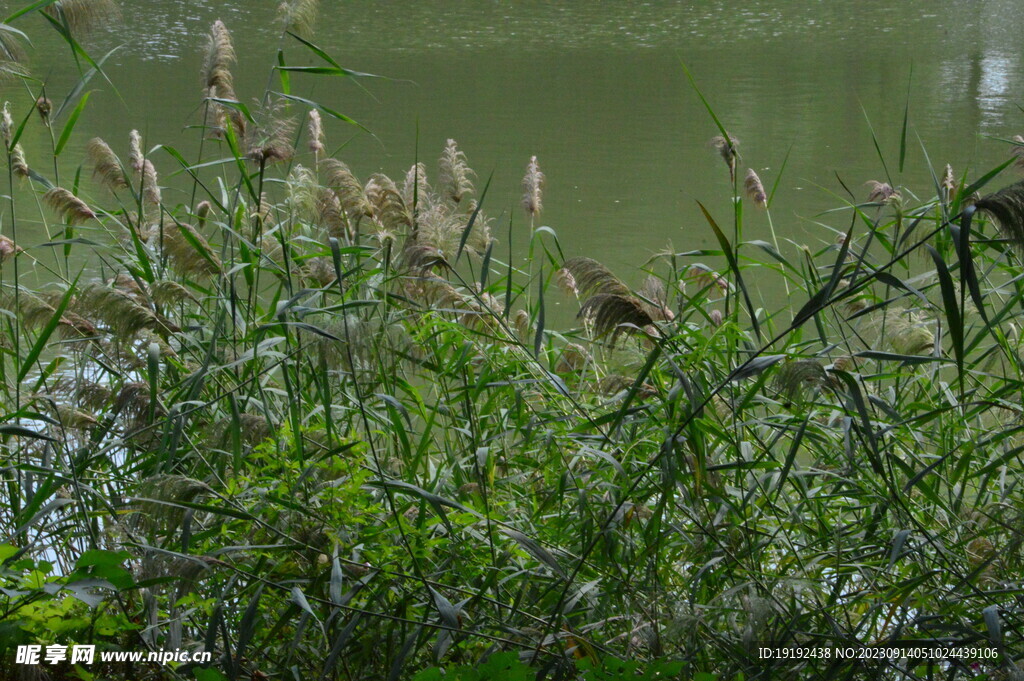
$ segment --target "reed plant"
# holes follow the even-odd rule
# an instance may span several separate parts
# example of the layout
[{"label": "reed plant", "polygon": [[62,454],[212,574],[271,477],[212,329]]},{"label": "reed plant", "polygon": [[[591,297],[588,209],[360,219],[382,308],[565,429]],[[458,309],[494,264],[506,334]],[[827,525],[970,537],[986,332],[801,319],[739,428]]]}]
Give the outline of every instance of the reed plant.
[{"label": "reed plant", "polygon": [[[237,58],[226,24],[217,21],[205,47],[199,156],[189,160],[170,143],[126,130],[127,167],[110,140],[78,141],[73,113],[88,101],[78,86],[65,107],[32,116],[43,86],[19,67],[26,95],[3,110],[7,197],[2,201],[0,376],[0,581],[0,667],[5,678],[340,679],[524,679],[1021,678],[1024,509],[1021,332],[1024,183],[990,191],[1014,159],[969,181],[946,172],[934,187],[905,192],[879,182],[825,216],[842,238],[787,254],[775,243],[744,241],[738,144],[712,112],[735,203],[732,238],[704,211],[719,250],[663,253],[648,263],[642,285],[588,257],[564,258],[555,230],[537,225],[544,176],[534,156],[522,185],[525,219],[513,218],[509,232],[530,249],[529,266],[519,268],[508,239],[500,244],[466,154],[450,139],[433,170],[414,153],[400,182],[382,174],[360,179],[326,142],[351,119],[291,92],[289,77],[308,67],[274,66],[282,91],[237,94],[231,72]],[[15,663],[11,648],[21,643],[96,644],[103,650],[208,650],[209,664],[61,666],[39,670]],[[34,18],[71,38],[88,25],[85,1],[31,4],[0,26],[0,58],[21,62],[15,44]],[[283,3],[282,44],[319,60],[316,75],[354,77],[309,37],[315,2]],[[859,660],[758,652],[852,647],[982,651]],[[46,158],[34,159],[19,144],[26,127],[59,129]],[[767,312],[751,303],[752,286],[789,286],[788,306]],[[555,329],[543,313],[553,297],[578,307],[577,323]],[[52,283],[29,289],[19,277],[19,261],[51,269]],[[747,171],[742,192],[759,208],[772,200],[756,172]],[[23,238],[26,204],[51,232],[45,243]],[[61,167],[68,144],[88,152],[85,172]],[[169,201],[161,183],[185,180],[185,205]]]}]

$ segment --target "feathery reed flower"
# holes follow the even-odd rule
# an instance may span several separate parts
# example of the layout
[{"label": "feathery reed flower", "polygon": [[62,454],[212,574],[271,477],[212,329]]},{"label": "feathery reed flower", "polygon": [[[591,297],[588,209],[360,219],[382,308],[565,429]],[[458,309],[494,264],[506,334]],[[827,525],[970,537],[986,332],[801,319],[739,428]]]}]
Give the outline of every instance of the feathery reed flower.
[{"label": "feathery reed flower", "polygon": [[44,194],[43,200],[70,225],[78,224],[97,217],[87,204],[68,190],[61,187],[54,187]]},{"label": "feathery reed flower", "polygon": [[811,359],[802,359],[787,362],[781,366],[776,377],[776,386],[780,393],[790,402],[801,402],[807,394],[824,386],[827,382],[827,375],[823,366],[819,361]]},{"label": "feathery reed flower", "polygon": [[696,263],[687,270],[686,279],[694,282],[703,289],[715,288],[722,294],[727,293],[730,287],[728,280],[717,272],[707,266],[700,263]]},{"label": "feathery reed flower", "polygon": [[976,210],[984,212],[993,217],[1004,237],[1020,251],[1024,252],[1024,181],[1020,181],[979,199],[974,203]]},{"label": "feathery reed flower", "polygon": [[236,63],[236,55],[230,33],[222,21],[216,20],[212,25],[207,40],[202,74],[204,88],[212,88],[212,96],[224,99],[236,99],[233,84],[233,79],[231,68]]},{"label": "feathery reed flower", "polygon": [[319,0],[285,0],[279,4],[278,11],[286,30],[302,36],[307,36],[311,34],[316,24],[318,11]]},{"label": "feathery reed flower", "polygon": [[581,307],[579,316],[590,321],[597,336],[610,336],[610,341],[613,346],[619,336],[625,332],[652,326],[655,321],[648,306],[634,296],[617,294],[597,294],[586,299]]},{"label": "feathery reed flower", "polygon": [[182,273],[190,276],[211,278],[217,276],[221,269],[220,261],[212,250],[204,237],[192,225],[178,224],[165,230],[162,243],[164,250],[175,269]]},{"label": "feathery reed flower", "polygon": [[55,19],[66,24],[74,32],[84,32],[120,16],[120,10],[114,0],[57,0],[42,10]]},{"label": "feathery reed flower", "polygon": [[22,75],[26,72],[22,64],[25,54],[23,48],[18,42],[14,33],[0,30],[0,80],[7,76],[13,76]]},{"label": "feathery reed flower", "polygon": [[248,159],[263,165],[269,163],[286,161],[292,158],[294,151],[292,144],[297,124],[294,119],[284,117],[281,112],[282,107],[281,102],[276,102],[264,108],[257,118],[259,124],[247,126],[245,133],[245,148]]},{"label": "feathery reed flower", "polygon": [[570,343],[564,349],[562,354],[557,361],[553,369],[555,373],[562,374],[580,373],[588,364],[592,362],[592,358],[586,348],[578,344]]},{"label": "feathery reed flower", "polygon": [[631,295],[628,287],[600,262],[587,257],[576,257],[565,261],[561,270],[572,276],[579,295],[586,297],[598,294]]},{"label": "feathery reed flower", "polygon": [[872,180],[866,183],[869,189],[868,201],[872,203],[888,203],[899,200],[900,194],[890,184],[883,182]]},{"label": "feathery reed flower", "polygon": [[362,185],[346,164],[336,159],[327,159],[323,161],[323,166],[326,170],[327,187],[335,193],[350,219],[356,220],[373,215],[373,208]]},{"label": "feathery reed flower", "polygon": [[731,181],[735,182],[736,176],[736,169],[739,156],[738,151],[739,141],[731,135],[727,137],[719,135],[712,138],[709,144],[718,151],[728,167]]},{"label": "feathery reed flower", "polygon": [[139,173],[143,197],[147,204],[154,206],[159,206],[162,200],[162,196],[155,167],[152,162],[146,159],[143,163],[142,173]]},{"label": "feathery reed flower", "polygon": [[425,163],[417,163],[410,167],[406,174],[401,191],[402,196],[407,205],[416,207],[418,211],[422,211],[426,204],[430,201],[432,192],[428,182]]},{"label": "feathery reed flower", "polygon": [[441,190],[448,199],[457,204],[461,202],[465,196],[473,191],[473,186],[470,177],[474,172],[468,166],[464,152],[458,149],[457,144],[454,139],[448,139],[444,150],[439,160],[439,171],[438,182]]},{"label": "feathery reed flower", "polygon": [[365,194],[373,209],[373,215],[387,230],[398,231],[412,227],[413,223],[411,212],[406,204],[393,180],[385,175],[379,173],[371,176],[365,187]]},{"label": "feathery reed flower", "polygon": [[128,341],[144,329],[156,329],[161,327],[161,321],[150,309],[142,304],[130,293],[119,288],[109,287],[99,283],[94,283],[82,287],[75,298],[74,303],[76,312],[86,318],[96,319],[107,325],[116,335],[119,340]]},{"label": "feathery reed flower", "polygon": [[52,108],[52,102],[44,96],[39,96],[35,103],[35,107],[45,125],[49,126],[49,119]]},{"label": "feathery reed flower", "polygon": [[209,214],[212,209],[212,205],[209,200],[204,200],[197,205],[194,212],[197,219],[197,224],[199,229],[202,229]]},{"label": "feathery reed flower", "polygon": [[22,177],[29,177],[30,173],[30,169],[25,158],[24,151],[20,143],[16,143],[11,151],[10,161],[12,172],[16,175]]},{"label": "feathery reed flower", "polygon": [[911,324],[898,327],[890,337],[891,346],[897,353],[905,355],[929,354],[934,348],[935,339],[933,333],[923,325]]},{"label": "feathery reed flower", "polygon": [[308,124],[309,150],[315,154],[321,154],[326,151],[325,142],[325,136],[323,128],[321,116],[316,109],[311,109],[308,115]]},{"label": "feathery reed flower", "polygon": [[953,197],[956,191],[957,183],[951,165],[947,164],[945,167],[944,173],[940,182],[940,190],[944,192],[944,197],[946,201]]},{"label": "feathery reed flower", "polygon": [[93,176],[99,178],[100,182],[112,191],[126,188],[128,185],[119,159],[107,143],[102,138],[97,137],[90,140],[86,147],[87,155],[93,166]]},{"label": "feathery reed flower", "polygon": [[1013,146],[1011,150],[1011,157],[1015,159],[1014,163],[1014,167],[1020,170],[1024,170],[1024,136],[1018,135],[1014,135],[1012,138]]},{"label": "feathery reed flower", "polygon": [[523,309],[519,309],[513,316],[512,321],[512,325],[516,332],[522,342],[527,343],[531,340],[532,325],[529,313]]},{"label": "feathery reed flower", "polygon": [[13,138],[13,131],[14,127],[12,118],[9,109],[9,102],[5,102],[3,107],[0,111],[0,136],[3,140],[5,149],[10,149]]},{"label": "feathery reed flower", "polygon": [[563,267],[556,271],[554,279],[557,286],[568,296],[576,297],[580,294],[574,277],[571,272]]},{"label": "feathery reed flower", "polygon": [[0,263],[3,263],[23,250],[15,244],[13,240],[6,236],[0,235]]},{"label": "feathery reed flower", "polygon": [[225,126],[230,122],[239,138],[244,136],[246,127],[244,118],[238,110],[228,108],[217,102],[208,101],[214,99],[237,101],[231,69],[237,60],[230,33],[222,21],[218,20],[213,23],[207,38],[202,73],[202,81],[204,97],[207,101],[207,119],[205,123],[210,135],[218,137],[223,135]]},{"label": "feathery reed flower", "polygon": [[760,179],[756,172],[751,167],[747,172],[744,185],[747,198],[760,207],[767,207],[767,195]]},{"label": "feathery reed flower", "polygon": [[129,156],[130,164],[133,170],[138,173],[143,171],[145,157],[142,148],[142,139],[138,130],[132,129],[129,134]]},{"label": "feathery reed flower", "polygon": [[197,303],[198,301],[189,289],[177,282],[170,280],[160,280],[153,283],[149,286],[149,293],[151,298],[156,305],[166,306],[188,302]]},{"label": "feathery reed flower", "polygon": [[542,210],[542,191],[545,180],[545,176],[539,167],[536,156],[532,156],[523,179],[522,184],[523,194],[521,204],[529,217],[536,218]]}]

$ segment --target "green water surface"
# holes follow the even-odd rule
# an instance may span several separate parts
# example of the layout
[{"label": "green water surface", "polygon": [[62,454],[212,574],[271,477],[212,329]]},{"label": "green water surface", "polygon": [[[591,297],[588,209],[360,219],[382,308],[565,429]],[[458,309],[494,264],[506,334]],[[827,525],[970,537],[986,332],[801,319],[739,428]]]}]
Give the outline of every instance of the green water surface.
[{"label": "green water surface", "polygon": [[[846,199],[840,178],[861,201],[867,194],[864,182],[888,178],[924,199],[935,192],[923,145],[937,174],[950,162],[959,175],[969,166],[975,176],[1008,156],[1004,139],[1024,130],[1024,74],[1021,63],[1024,10],[1013,0],[857,0],[720,0],[708,2],[563,2],[476,0],[324,1],[313,41],[351,69],[389,76],[361,81],[294,75],[292,89],[345,113],[365,125],[373,134],[329,120],[327,145],[362,176],[380,170],[399,179],[416,158],[433,163],[448,137],[456,139],[482,180],[495,173],[485,208],[501,222],[499,250],[508,246],[504,231],[511,215],[516,253],[523,253],[529,227],[518,205],[520,178],[531,155],[536,155],[548,179],[541,222],[556,230],[567,255],[589,255],[627,272],[671,244],[676,251],[714,246],[714,239],[695,202],[700,199],[731,230],[730,185],[726,167],[707,143],[718,132],[680,66],[685,62],[720,117],[742,146],[742,171],[753,166],[771,189],[788,155],[771,213],[784,251],[827,243],[848,225],[848,214],[820,214]],[[193,160],[198,150],[200,114],[201,51],[209,25],[218,17],[231,29],[238,54],[235,89],[245,102],[259,98],[270,79],[278,46],[295,66],[320,62],[293,39],[280,40],[275,1],[138,0],[122,2],[122,20],[82,40],[96,58],[123,44],[105,64],[111,84],[98,77],[89,84],[92,94],[66,156],[79,159],[86,140],[99,134],[125,155],[129,129],[142,130],[148,145],[169,144]],[[14,22],[32,38],[31,69],[58,103],[81,75],[65,44],[37,15]],[[168,186],[164,199],[187,204],[189,196],[172,176],[177,164],[160,152],[153,159]],[[50,140],[36,118],[24,135],[31,163],[48,152]],[[768,239],[767,218],[750,208],[743,237]],[[2,93],[22,115],[30,102],[22,85],[6,84]],[[908,89],[910,102],[905,169],[899,172],[899,142]],[[102,199],[102,190],[83,173],[83,193]],[[884,160],[883,166],[870,134],[873,126]]]}]

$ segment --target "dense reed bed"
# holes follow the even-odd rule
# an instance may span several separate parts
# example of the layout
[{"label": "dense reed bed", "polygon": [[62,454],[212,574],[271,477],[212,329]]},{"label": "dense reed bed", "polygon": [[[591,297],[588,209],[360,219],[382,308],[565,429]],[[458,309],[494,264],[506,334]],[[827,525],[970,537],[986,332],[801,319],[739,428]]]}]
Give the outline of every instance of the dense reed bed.
[{"label": "dense reed bed", "polygon": [[[429,165],[412,155],[405,176],[360,178],[329,152],[331,135],[353,122],[291,89],[294,76],[356,77],[310,40],[315,2],[284,3],[280,58],[263,93],[236,93],[231,72],[238,57],[228,25],[211,26],[199,85],[201,154],[187,159],[166,139],[79,139],[74,124],[87,100],[82,86],[51,102],[25,63],[24,31],[57,29],[83,64],[84,83],[103,70],[76,38],[115,7],[110,3],[63,0],[27,6],[0,24],[0,68],[24,84],[26,96],[4,107],[2,130],[7,167],[0,242],[3,320],[0,341],[1,665],[5,679],[515,679],[1022,678],[1022,390],[1021,333],[1024,184],[1005,185],[1014,160],[977,177],[944,169],[930,187],[897,187],[887,178],[855,189],[820,221],[822,246],[745,240],[742,228],[786,186],[745,169],[739,142],[721,125],[706,162],[734,199],[730,216],[703,213],[719,249],[663,253],[623,279],[592,258],[564,258],[555,230],[541,226],[545,176],[537,158],[525,159],[521,206],[506,224],[488,217],[487,188],[454,140]],[[11,650],[21,643],[96,644],[102,650],[210,650],[212,664],[18,666]],[[763,658],[758,648],[972,647],[994,653],[849,661],[807,656]],[[49,129],[50,154],[27,156],[19,140],[30,125]],[[788,305],[775,311],[755,307],[754,286],[788,292]],[[556,327],[546,312],[555,300],[578,306],[578,324]],[[19,277],[30,261],[53,272],[51,285],[27,288]],[[165,182],[186,186],[187,203],[166,201]],[[22,240],[27,224],[42,224],[49,241]],[[65,167],[68,147],[86,151],[84,167]],[[317,65],[289,68],[295,53]]]}]

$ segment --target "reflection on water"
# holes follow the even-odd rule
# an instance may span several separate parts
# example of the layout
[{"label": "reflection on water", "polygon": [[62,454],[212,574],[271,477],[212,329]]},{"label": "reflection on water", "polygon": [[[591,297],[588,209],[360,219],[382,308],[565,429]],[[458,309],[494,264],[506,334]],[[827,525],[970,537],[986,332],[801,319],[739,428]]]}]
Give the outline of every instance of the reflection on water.
[{"label": "reflection on water", "polygon": [[[1012,0],[815,1],[717,0],[710,2],[572,2],[473,0],[467,2],[356,0],[324,3],[315,41],[352,69],[390,75],[394,80],[364,81],[362,88],[344,79],[293,78],[295,90],[349,114],[375,131],[376,139],[334,122],[327,130],[334,149],[362,175],[381,170],[398,177],[418,158],[436,158],[448,137],[457,139],[482,178],[495,171],[487,207],[492,215],[514,216],[518,247],[526,243],[518,207],[518,183],[530,155],[537,155],[549,180],[542,222],[556,228],[568,255],[585,254],[633,268],[670,243],[679,251],[713,244],[695,203],[698,198],[728,222],[728,174],[706,142],[717,130],[684,77],[679,61],[685,61],[731,132],[740,139],[744,164],[756,169],[770,186],[789,155],[772,214],[782,239],[814,246],[832,239],[820,223],[845,229],[845,217],[816,215],[837,203],[837,172],[852,189],[884,176],[865,118],[870,119],[890,172],[896,173],[900,127],[909,82],[912,133],[906,175],[892,178],[927,196],[933,183],[916,138],[923,141],[933,164],[984,169],[1005,157],[1006,149],[994,140],[1024,131],[1024,118],[1018,108],[1024,84],[1017,43],[1024,27],[1024,11]],[[149,0],[123,3],[123,25],[91,38],[90,49],[100,55],[121,42],[127,43],[107,64],[123,103],[100,80],[79,125],[80,142],[99,134],[119,148],[132,126],[144,131],[148,144],[170,143],[191,159],[197,153],[198,133],[184,127],[198,123],[200,49],[209,24],[220,17],[233,32],[239,57],[235,87],[246,102],[263,93],[279,42],[274,1]],[[72,59],[46,26],[34,19],[19,26],[34,38],[35,73],[47,79],[50,93],[65,93],[78,78]],[[283,42],[290,64],[313,64],[316,58],[290,39]],[[748,211],[748,238],[766,238],[767,220]],[[31,154],[48,148],[49,139],[33,127],[25,136]],[[6,95],[22,107],[27,105],[19,88],[6,87]],[[154,159],[166,177],[174,167],[168,156]],[[169,182],[167,196],[187,201]]]}]

